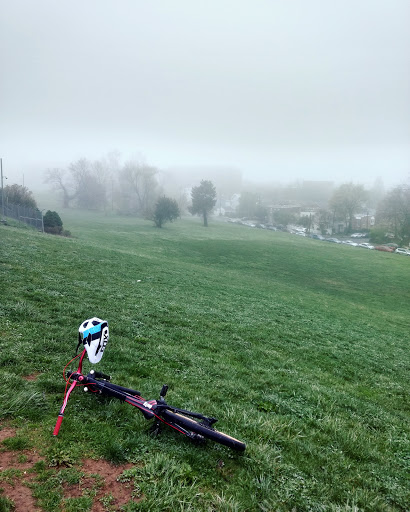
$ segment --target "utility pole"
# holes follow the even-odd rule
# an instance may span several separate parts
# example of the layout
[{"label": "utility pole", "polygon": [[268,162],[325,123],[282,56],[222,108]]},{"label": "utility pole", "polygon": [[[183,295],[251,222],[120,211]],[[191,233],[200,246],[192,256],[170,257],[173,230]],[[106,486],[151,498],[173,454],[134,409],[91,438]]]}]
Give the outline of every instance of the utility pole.
[{"label": "utility pole", "polygon": [[1,177],[1,185],[2,203],[2,221],[4,221],[5,214],[4,197],[3,177],[3,171],[2,162],[2,158],[0,158]]}]

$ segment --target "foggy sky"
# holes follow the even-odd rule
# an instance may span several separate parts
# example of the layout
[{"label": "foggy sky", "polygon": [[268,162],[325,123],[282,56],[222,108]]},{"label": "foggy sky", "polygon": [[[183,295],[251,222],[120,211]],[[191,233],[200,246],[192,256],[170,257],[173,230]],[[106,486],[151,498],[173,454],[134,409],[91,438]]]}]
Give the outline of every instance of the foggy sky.
[{"label": "foggy sky", "polygon": [[328,179],[372,183],[379,175],[387,185],[408,180],[410,169],[410,0],[111,0],[0,0],[0,155],[9,182],[21,182],[24,173],[26,185],[33,188],[37,170],[58,166],[64,167],[79,158],[99,159],[111,150],[119,150],[125,160],[142,154],[147,162],[162,169],[189,166],[225,166],[242,170],[244,179],[286,181],[297,179]]}]

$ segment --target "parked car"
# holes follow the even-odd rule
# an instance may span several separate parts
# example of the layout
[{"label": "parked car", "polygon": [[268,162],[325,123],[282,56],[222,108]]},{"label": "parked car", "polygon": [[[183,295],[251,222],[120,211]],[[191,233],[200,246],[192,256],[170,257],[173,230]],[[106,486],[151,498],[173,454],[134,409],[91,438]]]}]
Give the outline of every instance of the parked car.
[{"label": "parked car", "polygon": [[350,236],[353,238],[364,238],[368,237],[368,234],[366,233],[354,233]]},{"label": "parked car", "polygon": [[358,246],[358,243],[354,242],[350,240],[346,240],[342,242],[343,244],[350,245],[355,247]]},{"label": "parked car", "polygon": [[373,251],[374,247],[374,246],[368,243],[362,243],[358,244],[358,247],[362,247],[368,249],[372,249]]},{"label": "parked car", "polygon": [[335,243],[339,244],[342,243],[339,239],[335,238],[326,238],[325,240],[329,242]]},{"label": "parked car", "polygon": [[323,240],[326,238],[321,235],[317,234],[313,234],[309,236],[313,239],[319,240]]},{"label": "parked car", "polygon": [[373,247],[375,248],[373,249],[386,252],[394,252],[394,249],[391,247],[384,245],[378,245]]},{"label": "parked car", "polygon": [[404,248],[396,248],[395,253],[406,255],[409,255],[410,257],[410,251]]}]

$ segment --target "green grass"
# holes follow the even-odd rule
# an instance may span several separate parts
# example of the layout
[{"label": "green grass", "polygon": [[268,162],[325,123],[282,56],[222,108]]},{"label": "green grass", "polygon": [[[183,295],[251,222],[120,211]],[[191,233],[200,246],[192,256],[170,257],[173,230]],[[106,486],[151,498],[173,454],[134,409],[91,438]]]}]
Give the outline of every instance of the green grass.
[{"label": "green grass", "polygon": [[[62,238],[0,225],[0,416],[19,428],[15,448],[36,443],[50,466],[76,466],[84,456],[102,457],[117,463],[130,460],[135,466],[126,475],[142,500],[128,505],[126,510],[263,511],[311,510],[318,511],[405,511],[409,503],[409,360],[410,258],[315,241],[282,233],[274,233],[213,221],[206,230],[197,219],[185,219],[158,229],[144,221],[79,212],[64,212],[63,222],[74,238]],[[168,401],[176,406],[187,407],[219,418],[218,428],[248,443],[242,457],[218,445],[195,446],[173,432],[165,431],[157,438],[150,437],[149,424],[131,407],[76,392],[70,399],[59,438],[51,437],[64,390],[62,369],[74,353],[79,322],[94,315],[109,320],[110,342],[99,369],[114,376],[114,381],[141,390],[147,397],[157,397],[163,383],[169,384]],[[54,472],[42,485],[41,503],[45,510],[60,510],[62,497],[53,484]],[[88,509],[89,497],[64,502],[67,509]],[[39,373],[36,381],[26,381],[23,376]]]}]

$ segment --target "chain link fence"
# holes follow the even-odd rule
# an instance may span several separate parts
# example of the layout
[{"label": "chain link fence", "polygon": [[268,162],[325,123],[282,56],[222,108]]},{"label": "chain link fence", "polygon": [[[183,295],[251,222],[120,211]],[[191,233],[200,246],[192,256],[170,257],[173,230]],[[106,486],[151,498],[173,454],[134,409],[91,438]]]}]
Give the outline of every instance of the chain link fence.
[{"label": "chain link fence", "polygon": [[[2,213],[4,217],[12,218],[25,223],[39,230],[40,231],[44,231],[43,220],[42,212],[38,209],[34,209],[10,203],[6,203],[2,209]],[[0,202],[1,205],[1,199]]]}]

